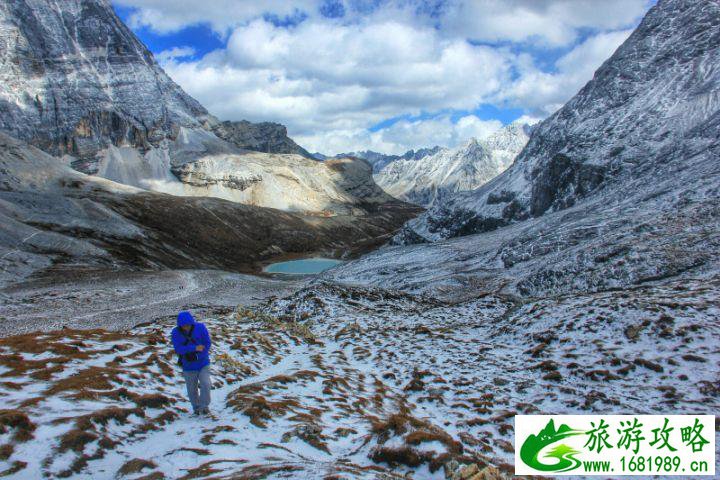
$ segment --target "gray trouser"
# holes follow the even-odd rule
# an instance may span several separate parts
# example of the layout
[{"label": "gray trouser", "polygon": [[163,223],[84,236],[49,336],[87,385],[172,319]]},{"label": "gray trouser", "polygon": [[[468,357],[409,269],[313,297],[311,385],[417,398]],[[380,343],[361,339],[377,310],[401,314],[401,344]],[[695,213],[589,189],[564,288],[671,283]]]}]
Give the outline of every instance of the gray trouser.
[{"label": "gray trouser", "polygon": [[210,401],[211,382],[210,377],[210,366],[208,365],[197,371],[183,371],[184,378],[185,378],[188,396],[194,411],[198,411],[209,407]]}]

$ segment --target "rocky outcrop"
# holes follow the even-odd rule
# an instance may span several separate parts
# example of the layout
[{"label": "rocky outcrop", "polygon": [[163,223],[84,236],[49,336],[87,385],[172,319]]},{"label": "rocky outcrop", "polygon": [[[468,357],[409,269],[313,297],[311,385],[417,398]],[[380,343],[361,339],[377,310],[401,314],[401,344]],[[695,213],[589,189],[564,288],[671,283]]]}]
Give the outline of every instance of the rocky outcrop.
[{"label": "rocky outcrop", "polygon": [[343,215],[363,216],[389,203],[398,203],[373,182],[370,165],[361,160],[349,158],[329,160],[321,162],[298,155],[247,152],[243,153],[208,155],[194,161],[170,167],[173,173],[181,182],[178,186],[171,183],[165,184],[169,192],[189,196],[212,196],[240,203],[314,215],[328,216]]},{"label": "rocky outcrop", "polygon": [[220,138],[231,143],[240,148],[250,150],[268,153],[297,154],[309,158],[315,157],[288,137],[286,126],[273,122],[252,123],[244,120],[235,122],[229,121],[224,121],[212,127],[212,131]]},{"label": "rocky outcrop", "polygon": [[[715,129],[720,103],[720,74],[717,67],[720,63],[720,6],[715,2],[698,2],[687,0],[662,0],[652,8],[635,31],[597,71],[591,81],[561,109],[535,128],[526,147],[507,171],[478,190],[448,198],[405,227],[413,231],[415,235],[402,234],[395,240],[401,243],[418,236],[431,241],[486,231],[511,223],[565,209],[594,196],[607,194],[610,203],[621,200],[629,193],[626,186],[636,182],[643,191],[648,191],[679,165],[708,161],[717,133]],[[685,186],[678,184],[673,187],[680,193]]]},{"label": "rocky outcrop", "polygon": [[68,0],[61,3],[48,0],[7,0],[0,6],[0,128],[56,156],[73,155],[80,170],[95,171],[94,155],[108,145],[128,145],[144,150],[173,135],[178,126],[201,127],[208,119],[207,111],[168,77],[155,61],[152,55],[127,27],[118,19],[108,0]]}]

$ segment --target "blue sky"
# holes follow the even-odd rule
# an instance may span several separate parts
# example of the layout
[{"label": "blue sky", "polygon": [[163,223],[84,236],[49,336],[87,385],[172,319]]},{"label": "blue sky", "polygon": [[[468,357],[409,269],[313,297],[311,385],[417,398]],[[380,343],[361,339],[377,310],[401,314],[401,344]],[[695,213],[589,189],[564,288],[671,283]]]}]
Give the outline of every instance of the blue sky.
[{"label": "blue sky", "polygon": [[431,145],[455,146],[474,136],[482,138],[513,120],[536,121],[554,112],[590,79],[595,69],[623,42],[651,5],[649,0],[398,0],[203,0],[112,0],[116,11],[155,55],[171,77],[221,119],[283,122],[292,137],[311,150],[330,154],[366,148],[390,153]]}]

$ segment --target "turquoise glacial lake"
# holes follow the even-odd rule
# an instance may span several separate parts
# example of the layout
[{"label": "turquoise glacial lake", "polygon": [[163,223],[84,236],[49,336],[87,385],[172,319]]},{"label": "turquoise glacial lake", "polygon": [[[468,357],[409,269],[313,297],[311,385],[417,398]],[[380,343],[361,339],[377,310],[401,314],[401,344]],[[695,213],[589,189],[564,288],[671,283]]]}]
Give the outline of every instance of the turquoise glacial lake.
[{"label": "turquoise glacial lake", "polygon": [[339,260],[323,258],[309,258],[297,260],[274,263],[267,266],[263,271],[267,273],[273,273],[295,275],[310,275],[320,273],[337,265],[345,263]]}]

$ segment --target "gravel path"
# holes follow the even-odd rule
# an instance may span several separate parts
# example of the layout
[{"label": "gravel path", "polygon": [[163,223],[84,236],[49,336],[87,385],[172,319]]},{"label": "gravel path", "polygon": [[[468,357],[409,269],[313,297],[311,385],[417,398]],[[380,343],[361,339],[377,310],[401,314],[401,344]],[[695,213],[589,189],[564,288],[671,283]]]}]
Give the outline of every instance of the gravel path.
[{"label": "gravel path", "polygon": [[52,278],[30,280],[0,289],[0,337],[31,331],[52,330],[64,327],[122,329],[176,314],[179,310],[190,309],[201,317],[203,313],[239,305],[251,305],[274,295],[281,296],[288,295],[301,287],[306,280],[281,280],[210,270],[173,270],[152,272],[115,272],[99,271],[77,272]]}]

